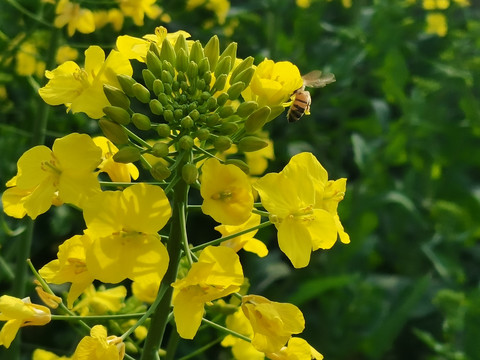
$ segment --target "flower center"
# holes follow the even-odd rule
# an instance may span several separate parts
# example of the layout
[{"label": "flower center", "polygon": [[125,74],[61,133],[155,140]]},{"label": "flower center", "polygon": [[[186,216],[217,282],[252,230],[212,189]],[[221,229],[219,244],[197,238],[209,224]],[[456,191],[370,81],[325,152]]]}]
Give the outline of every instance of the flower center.
[{"label": "flower center", "polygon": [[231,201],[233,197],[233,192],[229,190],[223,190],[225,191],[218,192],[212,195],[211,198],[218,201],[218,200],[222,201],[227,202]]}]

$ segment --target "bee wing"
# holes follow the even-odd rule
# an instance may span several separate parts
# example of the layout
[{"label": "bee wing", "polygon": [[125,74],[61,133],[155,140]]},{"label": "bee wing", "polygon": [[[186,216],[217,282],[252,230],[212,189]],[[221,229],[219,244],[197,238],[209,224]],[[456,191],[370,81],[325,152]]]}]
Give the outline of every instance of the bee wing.
[{"label": "bee wing", "polygon": [[308,73],[302,77],[302,78],[304,82],[304,86],[316,88],[321,87],[323,87],[331,83],[336,81],[334,74],[330,73],[326,73],[324,74],[319,70],[315,70],[313,71]]}]

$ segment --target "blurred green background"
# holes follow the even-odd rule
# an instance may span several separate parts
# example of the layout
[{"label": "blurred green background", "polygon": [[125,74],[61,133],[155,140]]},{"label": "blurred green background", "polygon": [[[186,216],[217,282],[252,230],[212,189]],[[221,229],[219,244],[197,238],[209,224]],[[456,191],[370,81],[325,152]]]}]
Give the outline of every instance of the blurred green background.
[{"label": "blurred green background", "polygon": [[[0,178],[1,186],[16,173],[16,161],[32,144],[32,136],[44,109],[36,89],[46,81],[40,74],[21,75],[17,66],[22,44],[35,44],[35,59],[49,63],[53,44],[68,44],[82,53],[91,43],[112,49],[117,35],[128,34],[138,36],[153,32],[155,26],[164,25],[171,31],[184,30],[204,43],[216,33],[224,47],[231,41],[237,41],[239,57],[255,56],[257,65],[265,57],[278,61],[287,60],[297,65],[302,73],[317,69],[334,73],[337,81],[325,88],[312,90],[311,115],[289,125],[284,114],[267,125],[275,147],[275,160],[270,163],[269,171],[280,171],[292,155],[302,151],[313,152],[329,173],[330,178],[348,177],[346,198],[339,206],[340,217],[351,238],[349,246],[337,243],[332,250],[314,252],[309,268],[295,271],[277,247],[275,229],[262,230],[257,237],[265,241],[271,253],[264,260],[250,254],[242,254],[245,271],[252,285],[250,292],[281,302],[291,302],[300,307],[306,317],[306,329],[302,336],[329,360],[366,359],[424,359],[447,360],[480,359],[480,111],[480,7],[478,2],[438,0],[351,0],[313,0],[307,9],[287,0],[264,0],[232,1],[225,21],[216,12],[215,1],[205,1],[195,9],[187,10],[185,1],[157,1],[171,19],[168,23],[146,18],[143,26],[137,26],[127,17],[120,32],[109,25],[90,34],[77,33],[72,37],[50,26],[55,13],[53,5],[31,0],[3,0],[0,4]],[[55,256],[58,244],[73,234],[81,233],[84,225],[80,213],[65,206],[51,210],[36,220],[32,252],[33,264],[39,268]],[[16,240],[24,234],[25,223],[2,215],[0,293],[10,293],[12,282],[7,269],[15,263]],[[99,134],[97,123],[82,114],[66,114],[63,106],[49,109],[46,144],[71,131]],[[23,331],[27,350],[47,343],[52,350],[69,351],[76,342],[61,341],[65,327],[50,324],[47,328]],[[200,220],[192,222],[189,230],[217,237],[210,224]],[[82,1],[81,6],[96,9],[114,7],[116,2]],[[203,358],[229,359],[229,351],[217,348]],[[44,20],[46,24],[33,19],[14,4]]]}]

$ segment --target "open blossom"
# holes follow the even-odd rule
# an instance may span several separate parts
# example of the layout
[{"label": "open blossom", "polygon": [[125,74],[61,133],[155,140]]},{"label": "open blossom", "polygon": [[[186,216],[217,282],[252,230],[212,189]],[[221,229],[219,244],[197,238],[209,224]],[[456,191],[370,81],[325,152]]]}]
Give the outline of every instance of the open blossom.
[{"label": "open blossom", "polygon": [[311,359],[322,360],[324,356],[321,354],[308,344],[308,342],[303,339],[296,337],[292,337],[288,342],[287,346],[282,347],[280,350],[274,353],[267,353],[266,356],[271,360],[313,360]]},{"label": "open blossom", "polygon": [[72,359],[70,357],[62,356],[58,356],[55,354],[51,352],[41,349],[35,349],[32,355],[32,360],[68,360]]},{"label": "open blossom", "polygon": [[105,314],[110,311],[114,313],[120,311],[121,308],[125,306],[124,300],[127,294],[127,289],[123,286],[118,286],[110,289],[106,289],[102,286],[97,290],[92,283],[84,292],[81,299],[72,310],[79,314],[80,316],[95,315],[100,315]]},{"label": "open blossom", "polygon": [[292,304],[274,302],[264,297],[256,295],[250,295],[242,297],[242,310],[250,322],[254,333],[253,337],[252,344],[257,350],[267,353],[274,353],[280,350],[291,337],[292,334],[297,334],[302,332],[305,325],[305,321],[303,315],[299,309]]},{"label": "open blossom", "polygon": [[85,336],[79,343],[72,357],[72,360],[83,360],[87,359],[92,360],[123,360],[125,353],[125,345],[120,337],[114,336],[107,336],[107,331],[105,327],[100,325],[94,325],[90,332],[90,336]]},{"label": "open blossom", "polygon": [[222,165],[218,160],[211,158],[204,163],[202,170],[201,186],[200,190],[203,200],[202,207],[202,211],[218,222],[228,225],[240,225],[249,219],[252,210],[254,201],[251,186],[248,176],[239,168],[232,164]]},{"label": "open blossom", "polygon": [[8,348],[15,337],[20,327],[27,326],[41,326],[50,322],[51,316],[49,308],[44,306],[31,303],[30,298],[21,299],[6,295],[0,296],[0,321],[6,321],[0,332],[0,344]]},{"label": "open blossom", "polygon": [[86,262],[88,270],[96,279],[108,283],[117,283],[127,278],[135,281],[140,280],[161,280],[166,272],[169,260],[168,252],[160,240],[158,233],[165,225],[171,216],[171,209],[170,204],[162,188],[154,185],[135,184],[122,191],[106,191],[92,197],[84,209],[83,215],[87,226],[85,233],[92,238],[93,242],[86,250]]},{"label": "open blossom", "polygon": [[61,28],[68,24],[67,28],[67,32],[69,36],[73,36],[76,30],[82,33],[91,33],[95,30],[95,26],[93,14],[90,10],[79,7],[81,6],[77,3],[73,3],[67,0],[60,0],[56,8],[56,17],[54,23],[54,27]]},{"label": "open blossom", "polygon": [[331,249],[339,236],[342,243],[350,243],[349,236],[344,230],[337,213],[338,203],[343,199],[346,189],[346,179],[340,179],[335,181],[329,180],[327,172],[311,153],[302,153],[294,156],[283,170],[279,173],[270,173],[259,179],[253,186],[259,193],[263,205],[268,212],[278,231],[278,241],[280,249],[287,255],[294,267],[299,268],[307,266],[310,260],[311,252],[320,249]]},{"label": "open blossom", "polygon": [[6,190],[2,197],[2,201],[7,214],[17,217],[21,217],[26,214],[33,219],[45,212],[54,204],[69,203],[81,208],[87,199],[101,190],[95,171],[101,160],[101,149],[96,146],[88,135],[84,134],[72,133],[55,141],[51,150],[45,146],[35,146],[24,153],[17,162],[18,172],[14,180],[6,184],[11,188]]},{"label": "open blossom", "polygon": [[85,66],[83,69],[73,61],[66,61],[55,69],[51,71],[46,71],[45,75],[49,80],[45,86],[39,89],[39,94],[46,103],[50,105],[56,105],[65,104],[68,110],[74,113],[83,112],[93,119],[98,119],[104,116],[103,108],[110,105],[103,91],[103,85],[109,85],[120,88],[116,75],[123,74],[131,76],[133,71],[129,60],[116,50],[112,50],[106,59],[105,52],[98,46],[90,46],[85,52]]},{"label": "open blossom", "polygon": [[118,148],[109,140],[107,138],[102,136],[97,137],[93,138],[95,144],[102,149],[102,162],[98,167],[101,172],[107,173],[112,181],[119,182],[130,182],[131,179],[135,180],[139,177],[139,172],[136,166],[131,163],[127,164],[115,162],[113,158],[113,155],[118,152]]},{"label": "open blossom", "polygon": [[175,282],[171,285],[174,289],[172,301],[174,314],[178,333],[182,338],[189,339],[193,339],[201,323],[202,318],[204,314],[204,308],[205,304],[233,293],[239,290],[244,280],[242,267],[237,254],[231,249],[227,247],[220,247],[208,246],[202,252],[197,262],[193,264],[186,277]]}]

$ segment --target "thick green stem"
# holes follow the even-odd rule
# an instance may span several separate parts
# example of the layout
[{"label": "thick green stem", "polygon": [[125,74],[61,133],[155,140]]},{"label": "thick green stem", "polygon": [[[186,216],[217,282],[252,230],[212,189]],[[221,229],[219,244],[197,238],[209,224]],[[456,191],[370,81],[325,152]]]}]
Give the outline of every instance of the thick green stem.
[{"label": "thick green stem", "polygon": [[184,233],[182,228],[187,204],[188,186],[182,179],[173,188],[174,192],[172,206],[172,215],[169,239],[167,244],[167,248],[170,259],[167,271],[162,281],[162,286],[168,286],[168,289],[152,315],[150,328],[145,343],[142,355],[141,360],[149,360],[158,359],[158,351],[162,342],[168,318],[173,290],[170,284],[176,280],[178,266],[182,248],[182,237]]}]

